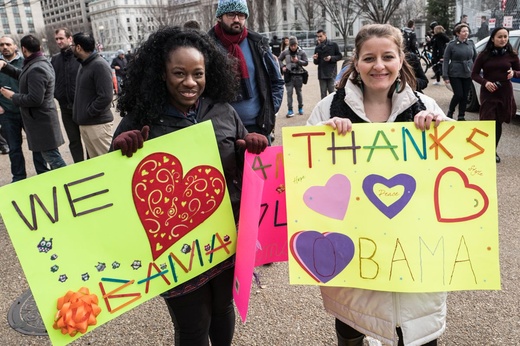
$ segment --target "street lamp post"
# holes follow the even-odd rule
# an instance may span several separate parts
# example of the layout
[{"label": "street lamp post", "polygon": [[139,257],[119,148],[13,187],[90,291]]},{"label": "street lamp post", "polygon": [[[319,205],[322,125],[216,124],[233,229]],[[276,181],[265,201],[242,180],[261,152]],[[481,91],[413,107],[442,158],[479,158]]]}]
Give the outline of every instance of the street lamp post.
[{"label": "street lamp post", "polygon": [[103,44],[104,38],[104,26],[102,25],[101,24],[98,28],[100,33],[100,40],[99,51],[102,51],[104,48]]},{"label": "street lamp post", "polygon": [[42,45],[43,53],[46,54],[47,54],[47,40],[46,38],[42,38]]}]

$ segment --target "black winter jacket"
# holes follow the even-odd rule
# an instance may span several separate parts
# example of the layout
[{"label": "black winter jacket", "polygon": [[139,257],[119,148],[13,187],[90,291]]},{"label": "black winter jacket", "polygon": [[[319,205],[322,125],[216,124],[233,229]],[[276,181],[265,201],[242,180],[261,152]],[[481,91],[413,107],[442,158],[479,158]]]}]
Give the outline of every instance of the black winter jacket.
[{"label": "black winter jacket", "polygon": [[54,96],[58,101],[61,108],[73,109],[73,105],[76,86],[76,80],[77,74],[80,64],[75,57],[72,51],[71,47],[52,56],[51,63],[55,72],[56,80],[54,92]]},{"label": "black winter jacket", "polygon": [[[313,59],[314,64],[318,66],[318,79],[334,79],[337,74],[337,61],[342,60],[342,55],[337,44],[327,39],[325,42],[317,45],[314,51],[314,54],[318,54],[318,59]],[[328,56],[332,57],[330,61],[322,60]]]}]

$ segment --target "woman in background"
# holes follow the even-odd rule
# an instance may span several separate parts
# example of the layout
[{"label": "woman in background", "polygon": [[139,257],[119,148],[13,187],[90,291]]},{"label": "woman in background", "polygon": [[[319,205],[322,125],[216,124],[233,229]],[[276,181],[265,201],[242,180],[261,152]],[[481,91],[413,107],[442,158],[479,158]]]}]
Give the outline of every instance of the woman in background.
[{"label": "woman in background", "polygon": [[449,42],[445,50],[443,60],[443,77],[445,84],[450,84],[454,94],[450,102],[447,116],[452,118],[457,106],[459,111],[457,120],[464,121],[468,95],[470,90],[472,81],[471,74],[473,63],[477,55],[473,41],[468,39],[469,35],[469,26],[463,23],[458,25],[454,29],[455,39]]},{"label": "woman in background", "polygon": [[[516,113],[516,104],[514,98],[511,78],[520,78],[520,66],[519,57],[517,53],[513,48],[509,41],[509,32],[506,28],[500,27],[496,27],[492,32],[484,50],[478,56],[473,67],[471,78],[481,85],[480,92],[480,104],[479,120],[492,120],[496,122],[495,126],[496,132],[496,144],[497,148],[502,132],[502,123],[509,123]],[[502,160],[496,153],[496,162],[498,163]],[[482,70],[482,76],[479,74]]]}]

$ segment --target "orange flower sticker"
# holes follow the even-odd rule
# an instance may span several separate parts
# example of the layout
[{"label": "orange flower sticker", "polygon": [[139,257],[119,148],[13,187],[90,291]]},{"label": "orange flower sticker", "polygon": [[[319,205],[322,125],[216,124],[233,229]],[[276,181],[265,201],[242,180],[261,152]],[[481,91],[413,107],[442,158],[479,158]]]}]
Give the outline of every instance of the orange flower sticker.
[{"label": "orange flower sticker", "polygon": [[94,294],[90,294],[89,289],[83,286],[78,292],[68,291],[64,296],[59,298],[57,304],[58,311],[56,314],[53,326],[54,329],[61,329],[61,334],[69,334],[72,338],[76,335],[78,331],[83,334],[87,331],[88,327],[97,323],[96,318],[102,310],[98,305],[98,297]]}]

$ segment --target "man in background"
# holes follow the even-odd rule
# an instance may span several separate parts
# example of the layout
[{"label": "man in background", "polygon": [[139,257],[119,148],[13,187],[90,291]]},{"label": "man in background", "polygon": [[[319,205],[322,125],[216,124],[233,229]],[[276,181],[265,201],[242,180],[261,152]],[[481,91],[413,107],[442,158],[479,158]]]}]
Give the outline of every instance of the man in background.
[{"label": "man in background", "polygon": [[317,30],[317,37],[318,43],[315,49],[313,57],[313,61],[315,65],[318,65],[318,76],[320,87],[321,97],[322,99],[329,94],[334,92],[334,81],[337,74],[337,61],[342,60],[342,55],[337,44],[327,39],[326,33],[323,29]]},{"label": "man in background", "polygon": [[240,76],[240,89],[237,101],[231,103],[249,132],[261,133],[271,140],[270,135],[275,125],[275,115],[279,109],[283,98],[284,82],[281,76],[279,65],[275,57],[270,51],[270,47],[266,38],[257,33],[247,29],[245,25],[246,18],[250,15],[246,0],[219,0],[216,13],[217,23],[208,33],[226,53],[237,59],[237,66]]},{"label": "man in background", "polygon": [[113,60],[110,66],[112,68],[115,70],[117,80],[118,88],[118,94],[120,95],[122,91],[122,83],[126,74],[126,67],[128,62],[122,49],[118,50],[117,55]]},{"label": "man in background", "polygon": [[74,100],[73,115],[74,121],[79,125],[81,136],[86,147],[89,158],[93,158],[100,155],[107,153],[111,143],[112,138],[113,116],[110,108],[113,98],[112,74],[111,69],[107,62],[95,51],[95,39],[90,35],[82,33],[77,33],[73,35],[73,51],[75,56],[79,59],[81,66],[78,71],[76,82],[76,91]]},{"label": "man in background", "polygon": [[[10,88],[2,87],[0,91],[4,98],[12,101],[13,105],[19,107],[27,139],[29,149],[35,154],[39,152],[51,169],[55,169],[66,166],[58,148],[64,143],[59,120],[53,95],[54,91],[55,75],[52,66],[43,54],[40,41],[34,35],[26,35],[21,39],[20,44],[24,60],[23,67],[19,69],[5,61],[0,61],[0,71],[13,78],[18,79],[20,89],[16,92]],[[37,167],[37,174],[46,171]]]},{"label": "man in background", "polygon": [[269,44],[271,48],[272,53],[278,58],[280,56],[281,52],[281,42],[278,38],[277,35],[273,35],[271,42]]},{"label": "man in background", "polygon": [[[9,156],[11,167],[12,183],[27,178],[25,159],[22,148],[23,139],[22,134],[24,127],[19,107],[15,106],[12,101],[0,95],[0,106],[3,110],[3,114],[0,117],[0,123],[2,126],[2,132],[9,146]],[[23,56],[17,53],[18,48],[13,39],[7,35],[0,38],[0,51],[2,55],[2,59],[20,70],[23,66]],[[19,84],[17,79],[10,77],[6,74],[0,73],[0,86],[4,86],[15,92],[19,92]],[[43,173],[49,170],[40,152],[33,152],[32,155],[34,166],[37,174]]]},{"label": "man in background", "polygon": [[79,127],[73,120],[73,105],[76,86],[76,79],[78,70],[80,65],[73,53],[72,48],[72,34],[70,30],[66,28],[59,28],[55,30],[55,39],[56,43],[60,49],[60,52],[54,55],[51,59],[51,63],[55,71],[56,81],[54,92],[54,96],[58,101],[60,106],[62,122],[69,140],[69,149],[74,162],[79,162],[84,160],[84,152]]},{"label": "man in background", "polygon": [[486,16],[482,16],[481,19],[481,25],[476,34],[477,37],[479,41],[489,36],[489,27],[487,22],[487,18]]},{"label": "man in background", "polygon": [[409,20],[406,26],[402,30],[404,48],[406,52],[416,54],[414,55],[419,55],[419,53],[417,41],[417,37],[415,31],[415,25],[414,27],[415,22],[413,20]]}]

